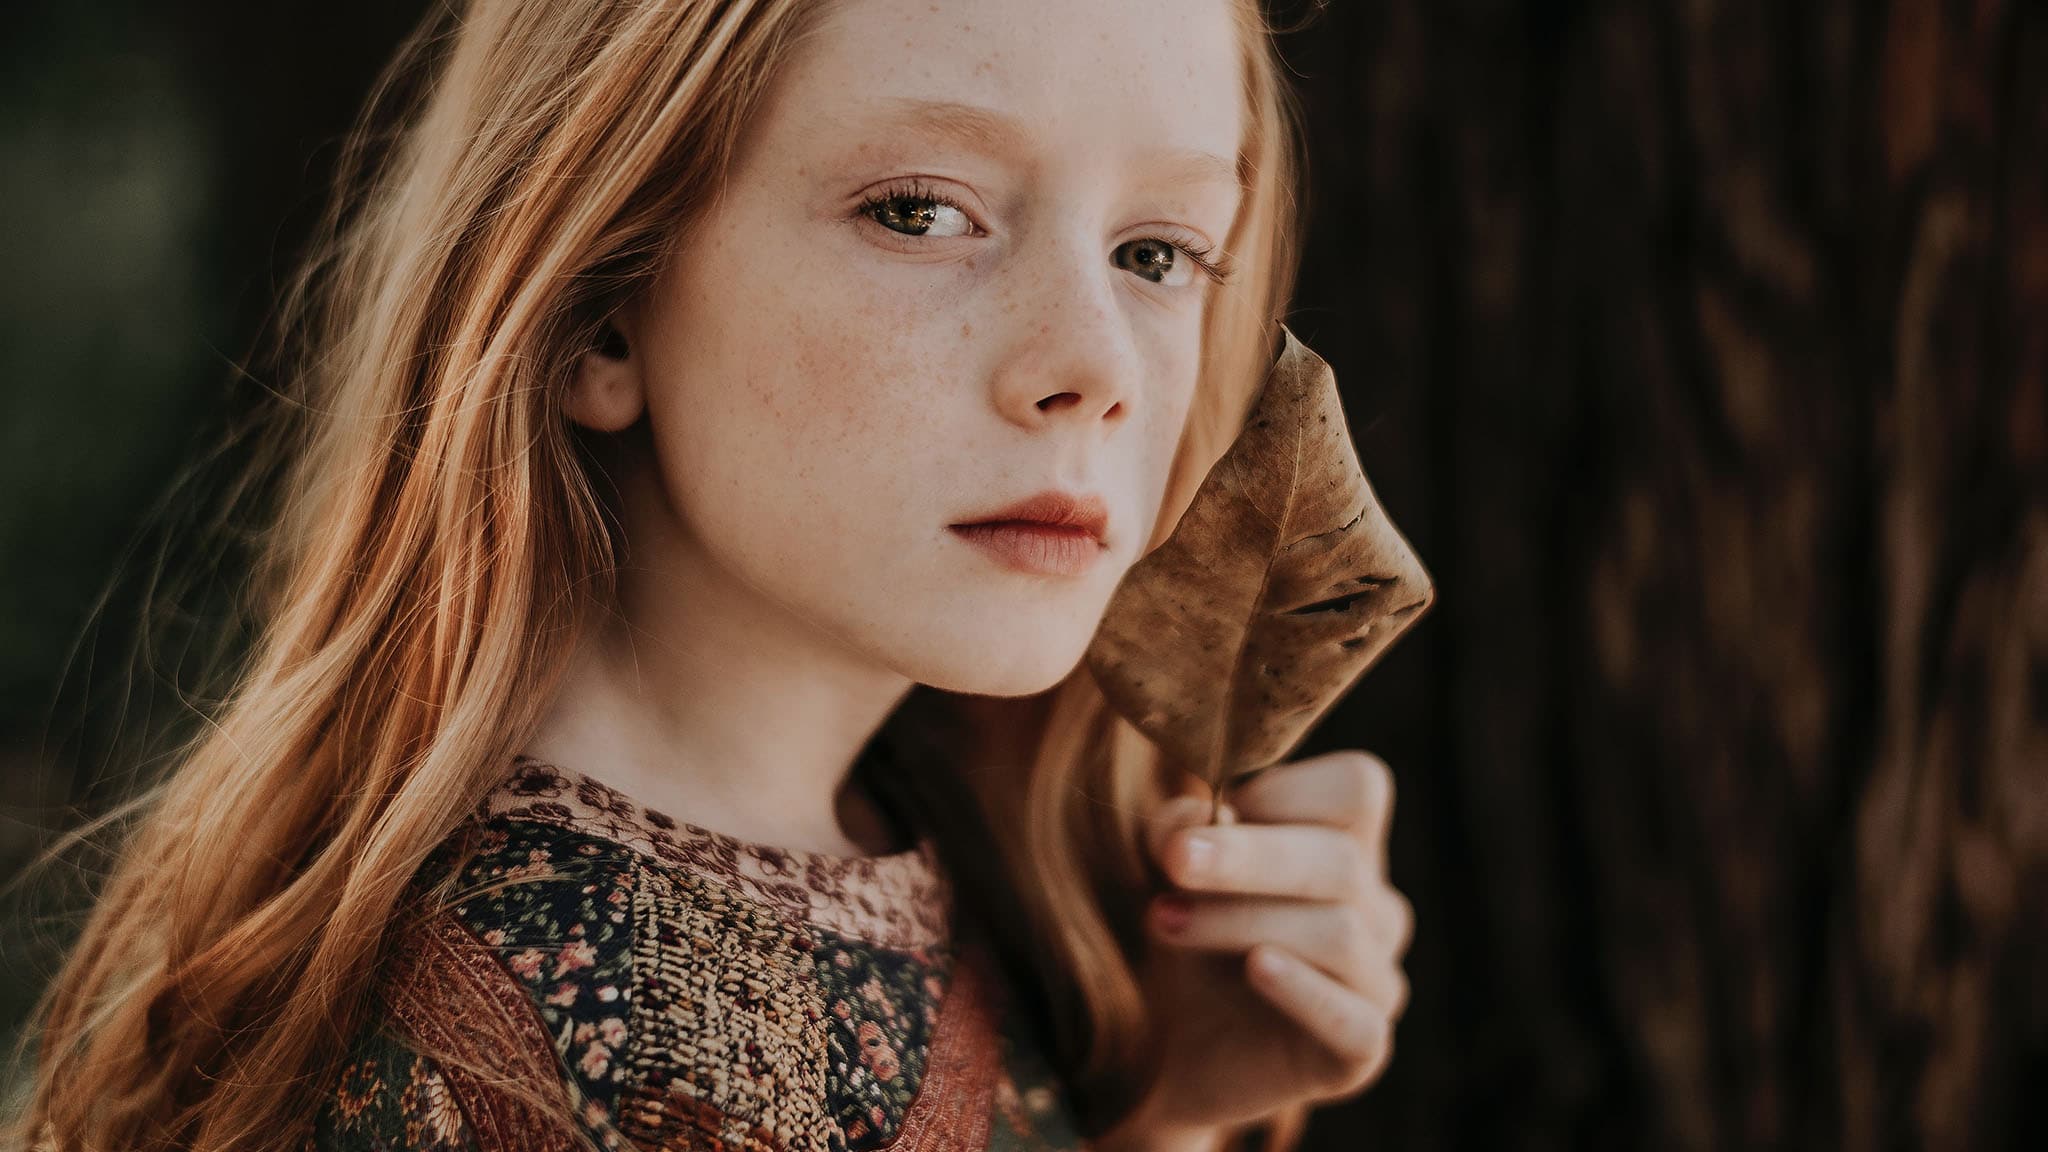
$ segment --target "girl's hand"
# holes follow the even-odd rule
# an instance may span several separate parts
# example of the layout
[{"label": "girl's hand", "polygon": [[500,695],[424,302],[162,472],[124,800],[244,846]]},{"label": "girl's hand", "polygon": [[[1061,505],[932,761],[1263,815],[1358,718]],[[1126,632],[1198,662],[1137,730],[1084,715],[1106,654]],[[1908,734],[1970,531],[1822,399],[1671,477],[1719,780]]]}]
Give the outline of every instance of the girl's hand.
[{"label": "girl's hand", "polygon": [[1391,1054],[1393,1027],[1407,1005],[1408,985],[1400,965],[1412,935],[1412,906],[1386,879],[1386,844],[1393,797],[1392,777],[1384,763],[1364,752],[1343,751],[1267,768],[1227,793],[1224,823],[1209,826],[1211,799],[1185,796],[1164,803],[1147,821],[1147,848],[1167,879],[1147,913],[1148,950],[1140,973],[1166,1045],[1166,1064],[1155,1090],[1118,1131],[1135,1138],[1108,1142],[1151,1147],[1213,1147],[1225,1127],[1256,1121],[1292,1104],[1328,1102],[1354,1095],[1379,1078]]}]

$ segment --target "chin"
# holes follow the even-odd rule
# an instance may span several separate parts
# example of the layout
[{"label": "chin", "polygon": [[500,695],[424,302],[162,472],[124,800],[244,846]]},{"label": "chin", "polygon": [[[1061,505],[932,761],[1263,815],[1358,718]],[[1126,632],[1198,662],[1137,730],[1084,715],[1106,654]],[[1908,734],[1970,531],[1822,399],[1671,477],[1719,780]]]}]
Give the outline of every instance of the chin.
[{"label": "chin", "polygon": [[916,681],[952,693],[1005,697],[1031,696],[1046,691],[1063,681],[1084,658],[1088,636],[1062,644],[1057,637],[1003,635],[975,645],[947,644],[943,649],[927,652],[914,670],[905,670]]}]

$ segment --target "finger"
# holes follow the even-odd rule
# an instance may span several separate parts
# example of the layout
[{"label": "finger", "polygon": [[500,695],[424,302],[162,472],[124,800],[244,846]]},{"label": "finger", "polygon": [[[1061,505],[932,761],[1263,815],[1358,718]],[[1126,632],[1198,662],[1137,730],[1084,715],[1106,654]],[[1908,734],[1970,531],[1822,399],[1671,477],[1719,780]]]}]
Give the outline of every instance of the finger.
[{"label": "finger", "polygon": [[1379,880],[1371,871],[1365,846],[1349,833],[1322,825],[1299,823],[1180,826],[1165,834],[1155,858],[1160,860],[1168,878],[1179,887],[1194,891],[1289,897],[1299,899],[1352,901],[1363,897]]},{"label": "finger", "polygon": [[1378,873],[1383,878],[1389,875],[1389,847],[1396,795],[1392,771],[1383,761],[1364,753],[1369,757],[1361,769],[1365,779],[1367,792],[1366,809],[1368,814],[1365,822],[1367,842],[1375,851]]},{"label": "finger", "polygon": [[1378,1078],[1392,1055],[1392,1019],[1380,1006],[1279,946],[1262,945],[1248,953],[1246,976],[1252,987],[1299,1024],[1327,1050],[1332,1062],[1331,1082],[1340,1092],[1353,1092]]},{"label": "finger", "polygon": [[1233,787],[1229,797],[1242,820],[1270,823],[1316,823],[1349,829],[1384,843],[1392,813],[1393,787],[1392,773],[1380,758],[1359,750],[1346,750],[1268,767]]},{"label": "finger", "polygon": [[1174,868],[1167,862],[1173,852],[1172,845],[1176,833],[1184,829],[1207,824],[1210,813],[1210,800],[1202,797],[1180,796],[1167,799],[1148,812],[1143,821],[1144,842],[1149,858],[1171,879]]},{"label": "finger", "polygon": [[1415,926],[1413,904],[1398,890],[1386,885],[1383,889],[1384,901],[1380,911],[1371,918],[1371,923],[1382,940],[1390,940],[1394,955],[1397,959],[1405,957],[1413,942]]},{"label": "finger", "polygon": [[1234,897],[1188,899],[1165,896],[1155,899],[1149,920],[1156,937],[1171,945],[1209,952],[1244,952],[1264,943],[1283,946],[1392,1012],[1405,1008],[1406,989],[1388,933],[1392,927],[1367,925],[1356,909],[1337,904]]}]

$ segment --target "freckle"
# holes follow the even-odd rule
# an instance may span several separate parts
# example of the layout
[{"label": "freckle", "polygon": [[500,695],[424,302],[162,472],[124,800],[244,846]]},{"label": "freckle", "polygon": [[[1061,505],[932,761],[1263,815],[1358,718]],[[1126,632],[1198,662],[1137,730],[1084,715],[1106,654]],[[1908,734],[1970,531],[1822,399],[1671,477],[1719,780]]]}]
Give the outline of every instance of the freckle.
[{"label": "freckle", "polygon": [[967,337],[972,335],[971,323],[967,322],[963,322],[961,329],[961,333],[962,337]]}]

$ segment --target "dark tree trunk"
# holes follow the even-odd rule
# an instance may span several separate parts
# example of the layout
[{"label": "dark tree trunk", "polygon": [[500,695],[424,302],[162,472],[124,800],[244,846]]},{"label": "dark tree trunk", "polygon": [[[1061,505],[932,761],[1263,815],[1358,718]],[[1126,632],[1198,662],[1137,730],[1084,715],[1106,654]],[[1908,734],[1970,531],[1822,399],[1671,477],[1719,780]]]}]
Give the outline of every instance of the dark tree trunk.
[{"label": "dark tree trunk", "polygon": [[1440,607],[1316,736],[1313,748],[1358,744],[1387,754],[1400,780],[1393,877],[1419,907],[1411,1007],[1388,1079],[1355,1103],[1318,1114],[1307,1148],[1427,1148],[2048,1148],[2048,1122],[2030,1090],[2048,1085],[2048,9],[2018,3],[1510,2],[1348,0],[1287,40],[1310,110],[1313,228],[1294,328],[1336,366],[1368,474],[1439,580]]}]

